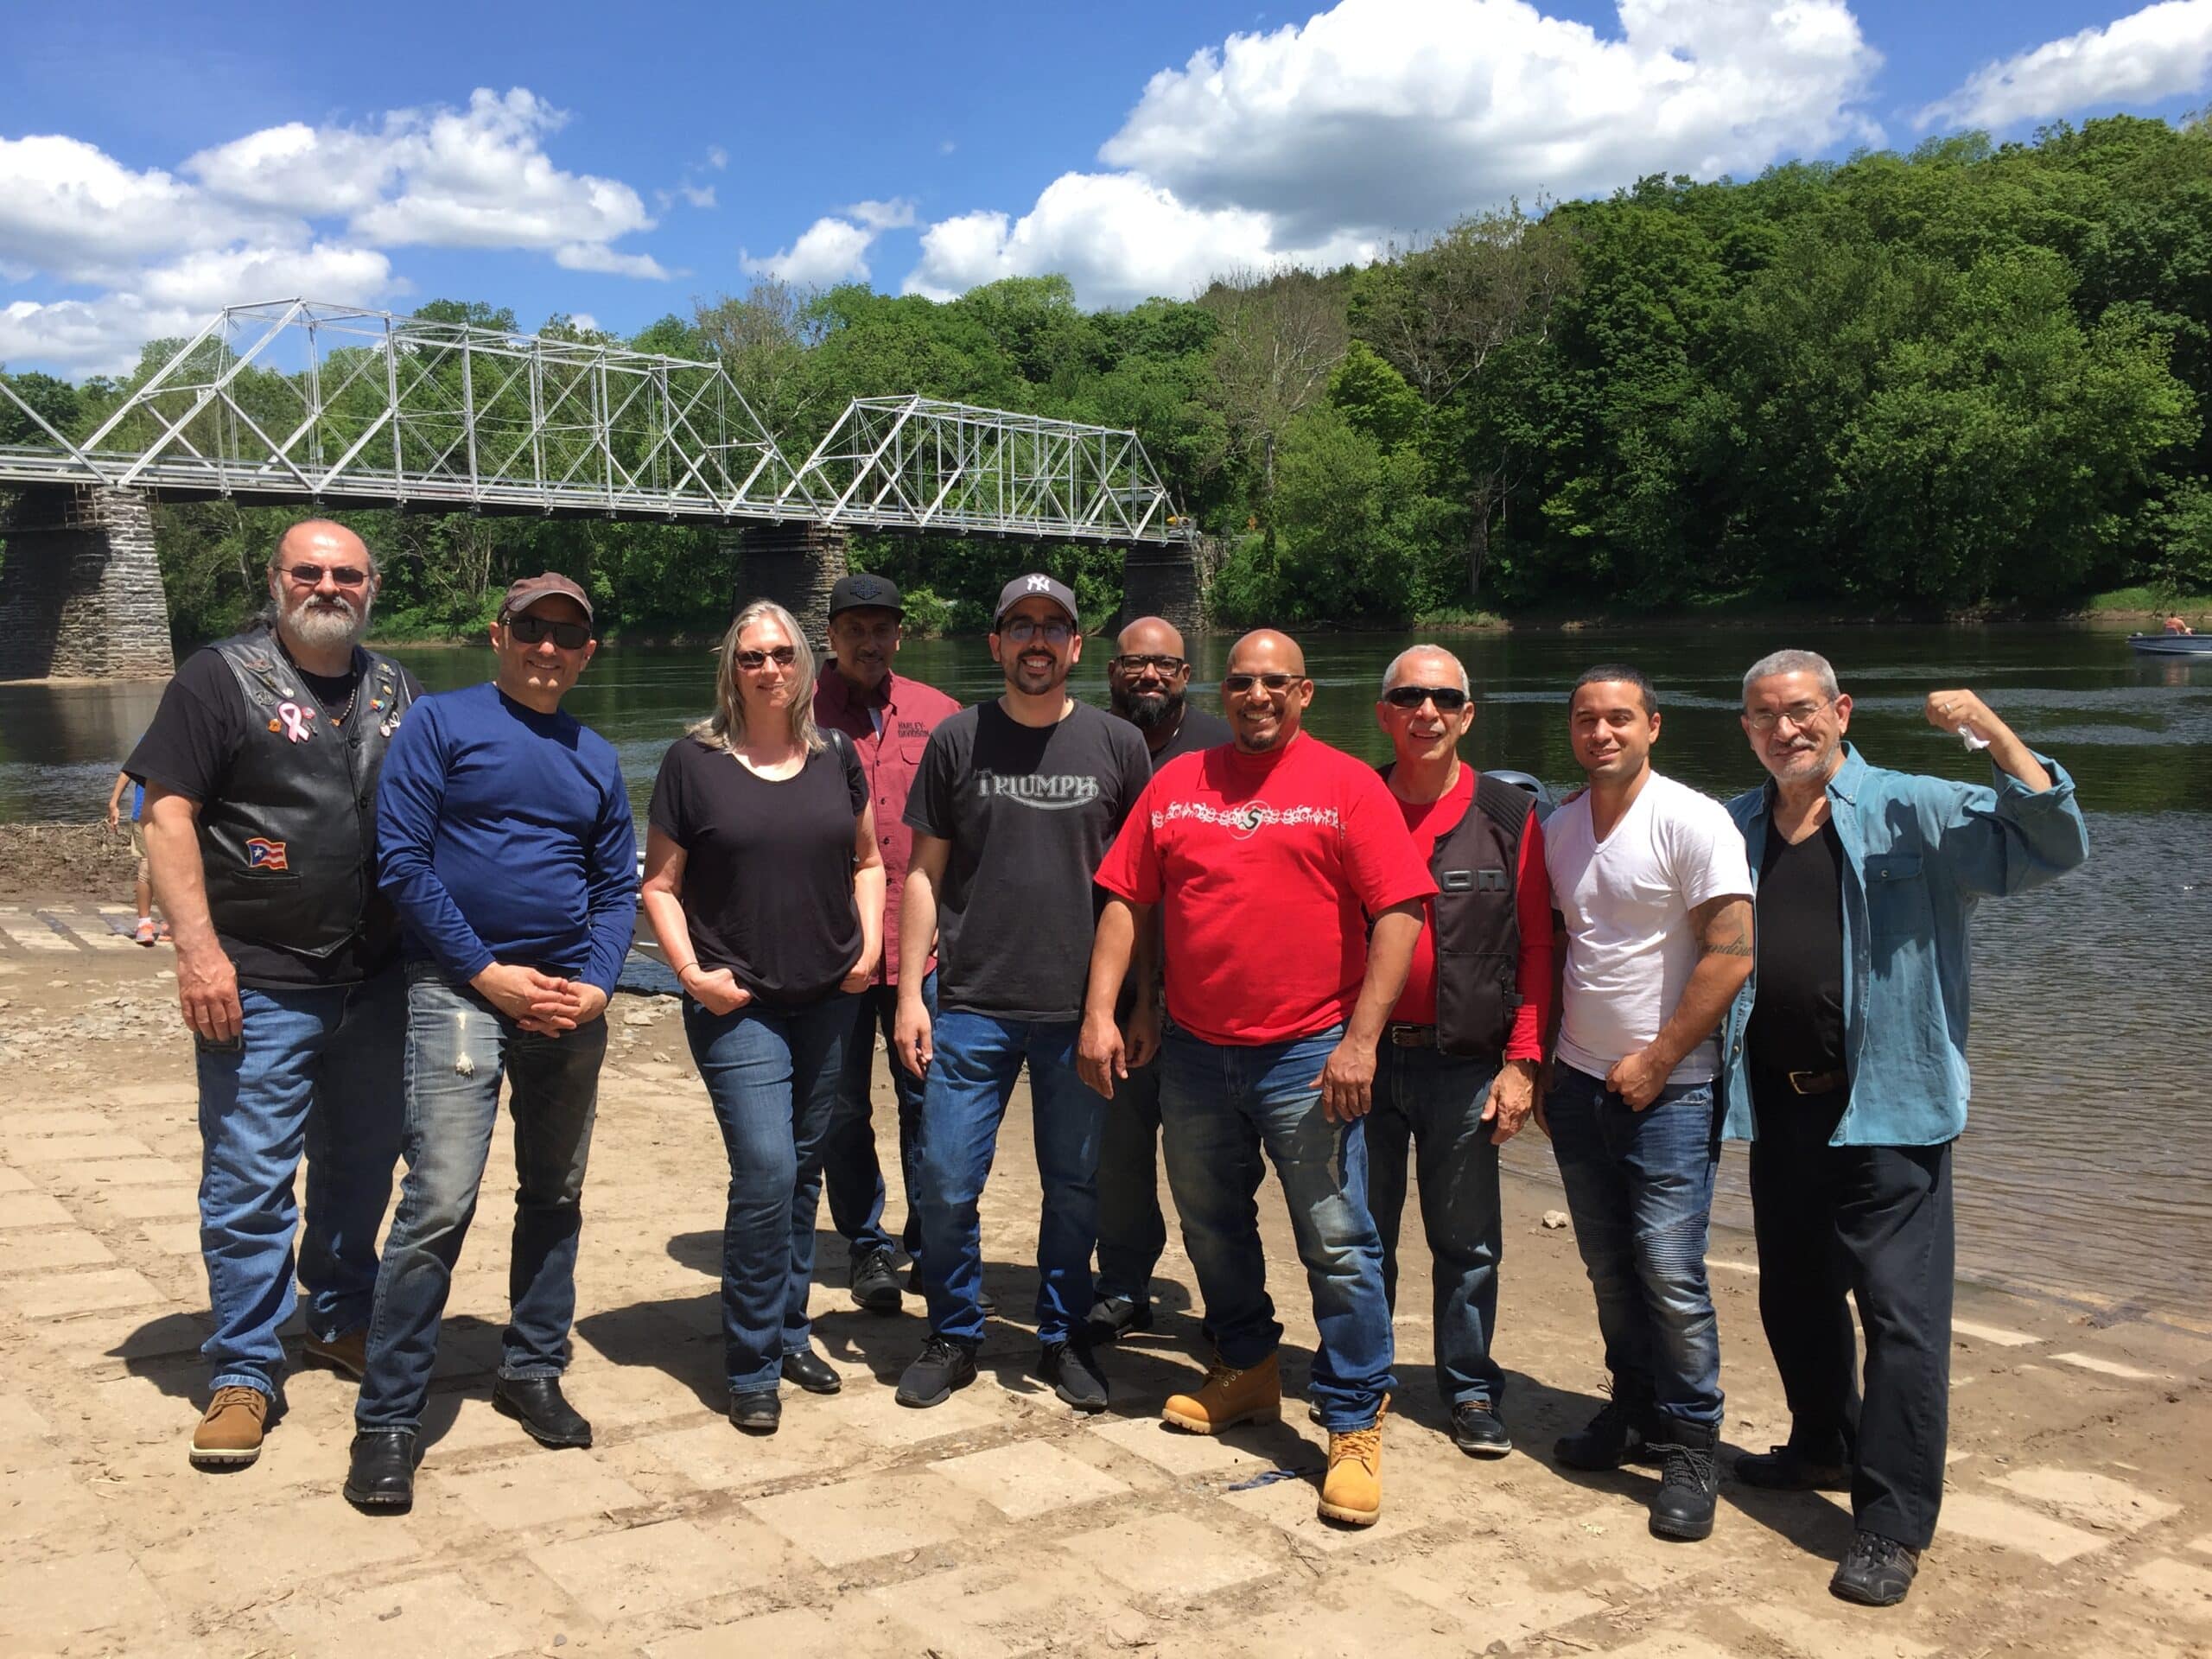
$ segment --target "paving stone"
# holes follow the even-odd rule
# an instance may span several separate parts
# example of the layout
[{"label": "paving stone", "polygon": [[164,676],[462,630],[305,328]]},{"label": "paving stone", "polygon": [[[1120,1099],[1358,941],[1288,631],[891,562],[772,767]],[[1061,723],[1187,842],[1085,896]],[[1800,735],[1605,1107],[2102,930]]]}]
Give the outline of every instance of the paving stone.
[{"label": "paving stone", "polygon": [[188,1167],[167,1159],[149,1156],[96,1160],[59,1165],[46,1173],[53,1185],[70,1192],[95,1192],[129,1186],[162,1186],[192,1194],[197,1191],[197,1178]]},{"label": "paving stone", "polygon": [[1091,1572],[1105,1575],[1132,1592],[1148,1597],[1187,1599],[1268,1575],[1275,1570],[1272,1563],[1238,1543],[1223,1528],[1204,1525],[1181,1514],[1160,1514],[1060,1540],[1061,1547]]},{"label": "paving stone", "polygon": [[2054,1566],[2105,1547],[2108,1539],[2059,1522],[2023,1506],[1971,1492],[1952,1492],[1945,1495],[1942,1524],[1944,1531],[2032,1554]]},{"label": "paving stone", "polygon": [[202,1252],[202,1242],[200,1226],[196,1220],[174,1219],[143,1225],[137,1230],[137,1237],[149,1249],[159,1255],[171,1256],[199,1256]]},{"label": "paving stone", "polygon": [[1274,1480],[1243,1491],[1222,1492],[1221,1501],[1283,1530],[1300,1549],[1332,1554],[1355,1546],[1391,1540],[1435,1516],[1420,1512],[1426,1507],[1407,1503],[1393,1491],[1391,1460],[1386,1456],[1384,1465],[1384,1503],[1382,1515],[1374,1525],[1363,1528],[1344,1527],[1321,1520],[1317,1510],[1319,1486],[1319,1474]]},{"label": "paving stone", "polygon": [[0,1287],[0,1294],[28,1318],[41,1319],[116,1308],[159,1304],[167,1300],[165,1294],[143,1274],[126,1268],[92,1272],[55,1274],[10,1282]]},{"label": "paving stone", "polygon": [[503,1529],[526,1527],[639,1506],[646,1501],[632,1486],[602,1470],[588,1452],[569,1449],[538,1452],[514,1462],[464,1472],[445,1474],[441,1478],[469,1509],[491,1525]]},{"label": "paving stone", "polygon": [[71,1224],[76,1217],[57,1200],[41,1192],[0,1192],[0,1230]]},{"label": "paving stone", "polygon": [[1426,1555],[1379,1564],[1377,1586],[1450,1617],[1469,1633],[1469,1651],[1478,1651],[1501,1642],[1510,1646],[1532,1635],[1561,1626],[1608,1608],[1611,1604],[1585,1588],[1560,1589],[1542,1586],[1495,1545],[1454,1542]]},{"label": "paving stone", "polygon": [[1172,1428],[1158,1419],[1147,1417],[1096,1423],[1087,1431],[1110,1445],[1143,1459],[1174,1476],[1185,1478],[1221,1475],[1236,1480],[1281,1466],[1303,1467],[1310,1450],[1287,1425],[1237,1427],[1225,1436],[1192,1434]]},{"label": "paving stone", "polygon": [[75,1635],[123,1625],[149,1629],[166,1618],[166,1608],[157,1591],[129,1554],[118,1549],[53,1558],[37,1561],[0,1561],[0,1637],[30,1643],[51,1642]]},{"label": "paving stone", "polygon": [[113,1263],[115,1257],[94,1234],[73,1227],[0,1235],[0,1274],[13,1274]]},{"label": "paving stone", "polygon": [[22,1192],[32,1190],[32,1182],[19,1171],[5,1164],[0,1164],[0,1194]]},{"label": "paving stone", "polygon": [[838,1567],[878,1556],[947,1541],[957,1536],[983,1512],[981,1501],[948,1489],[946,1484],[922,1472],[872,1476],[830,1485],[752,1499],[745,1506],[748,1511],[826,1566]]},{"label": "paving stone", "polygon": [[107,1097],[119,1106],[136,1108],[167,1106],[197,1106],[199,1097],[196,1082],[172,1082],[119,1085],[107,1090]]},{"label": "paving stone", "polygon": [[2094,1472],[2048,1468],[2014,1470],[1999,1478],[1996,1484],[2059,1509],[2083,1524],[2101,1530],[2133,1533],[2178,1513],[2181,1506],[2147,1493],[2115,1478]]},{"label": "paving stone", "polygon": [[2212,1534],[2208,1534],[2191,1540],[2187,1547],[2193,1551],[2212,1555]]},{"label": "paving stone", "polygon": [[42,1440],[52,1432],[48,1422],[25,1397],[18,1394],[0,1395],[0,1446],[12,1446]]},{"label": "paving stone", "polygon": [[270,1618],[308,1652],[349,1659],[364,1652],[365,1638],[373,1632],[373,1650],[414,1659],[491,1659],[538,1644],[534,1623],[518,1620],[507,1608],[488,1602],[457,1573],[398,1581],[321,1601],[296,1597],[270,1610]]},{"label": "paving stone", "polygon": [[1052,1514],[1076,1504],[1127,1494],[1127,1484],[1053,1445],[1027,1441],[931,1463],[930,1469],[983,1498],[1001,1513],[1017,1519]]},{"label": "paving stone", "polygon": [[1730,1604],[1734,1613],[1806,1659],[1925,1659],[1939,1649],[1887,1629],[1871,1626],[1869,1621],[1813,1613],[1787,1603],[1746,1603],[1739,1601]]},{"label": "paving stone", "polygon": [[917,1409],[898,1404],[893,1389],[874,1383],[849,1389],[821,1404],[822,1412],[851,1426],[879,1445],[899,1448],[957,1434],[965,1434],[995,1427],[1012,1427],[1021,1421],[1002,1391],[979,1382],[934,1408]]},{"label": "paving stone", "polygon": [[[1043,1649],[1088,1651],[1103,1631],[1116,1648],[1143,1646],[1150,1633],[1150,1622],[1096,1583],[1069,1582],[1056,1571],[1050,1578],[1039,1576],[1033,1561],[969,1567],[926,1575],[871,1591],[869,1599],[914,1634],[911,1651],[960,1655],[962,1659],[1008,1659]],[[1062,1567],[1056,1560],[1046,1571]]]},{"label": "paving stone", "polygon": [[1701,1636],[1681,1632],[1666,1632],[1649,1636],[1626,1645],[1605,1650],[1609,1659],[1738,1659],[1735,1650]]},{"label": "paving stone", "polygon": [[2056,1361],[2096,1374],[2127,1381],[2161,1381],[2158,1374],[2101,1356],[2079,1352],[2065,1352],[2052,1356]]},{"label": "paving stone", "polygon": [[122,1314],[96,1314],[47,1322],[39,1327],[40,1337],[71,1363],[82,1367],[120,1367],[123,1363],[194,1355],[213,1330],[212,1318],[204,1312],[193,1313],[147,1311]]},{"label": "paving stone", "polygon": [[2126,1583],[2138,1592],[2201,1627],[2212,1626],[2212,1569],[2172,1558],[2158,1557],[2144,1563],[2128,1575]]},{"label": "paving stone", "polygon": [[[368,1569],[420,1554],[435,1554],[439,1534],[451,1532],[427,1513],[371,1518],[337,1500],[330,1487],[340,1475],[330,1445],[315,1449],[321,1490],[288,1503],[256,1503],[233,1516],[229,1526],[202,1528],[142,1559],[156,1584],[181,1605],[205,1600],[212,1586],[231,1599],[256,1599],[334,1577],[336,1591],[350,1589]],[[270,1439],[264,1463],[280,1447],[296,1451],[303,1437],[296,1421]],[[182,1487],[200,1478],[184,1469],[181,1428],[179,1440],[165,1447]],[[260,1462],[251,1471],[259,1488],[270,1484]]]},{"label": "paving stone", "polygon": [[0,1119],[0,1129],[4,1129],[11,1142],[18,1137],[105,1134],[114,1127],[105,1113],[80,1109],[55,1109],[10,1111]]},{"label": "paving stone", "polygon": [[544,1546],[529,1552],[530,1558],[544,1574],[602,1623],[683,1606],[745,1588],[751,1580],[741,1562],[690,1522],[677,1518],[627,1530]]},{"label": "paving stone", "polygon": [[828,1610],[797,1606],[753,1616],[728,1624],[652,1640],[645,1650],[654,1659],[877,1659],[880,1655],[911,1659],[915,1652],[911,1632],[871,1606],[865,1612],[847,1603]]},{"label": "paving stone", "polygon": [[2033,1345],[2042,1339],[2032,1335],[2011,1329],[1953,1317],[1952,1330],[1955,1338],[1964,1337],[1995,1346],[2009,1348]]},{"label": "paving stone", "polygon": [[702,1490],[744,1490],[801,1476],[825,1472],[822,1461],[800,1446],[785,1444],[785,1434],[757,1438],[741,1434],[722,1419],[702,1426],[651,1435],[632,1443],[647,1456]]},{"label": "paving stone", "polygon": [[137,1220],[198,1217],[197,1191],[188,1183],[181,1186],[161,1185],[118,1186],[103,1193],[99,1200],[105,1209],[118,1217]]},{"label": "paving stone", "polygon": [[153,1150],[136,1136],[108,1132],[12,1136],[5,1144],[8,1159],[17,1165],[42,1165],[124,1158],[150,1158]]},{"label": "paving stone", "polygon": [[0,1464],[0,1545],[18,1547],[34,1541],[48,1544],[67,1536],[73,1529],[82,1529],[90,1535],[97,1535],[109,1518],[99,1510],[99,1503],[67,1466],[16,1467],[11,1458]]}]

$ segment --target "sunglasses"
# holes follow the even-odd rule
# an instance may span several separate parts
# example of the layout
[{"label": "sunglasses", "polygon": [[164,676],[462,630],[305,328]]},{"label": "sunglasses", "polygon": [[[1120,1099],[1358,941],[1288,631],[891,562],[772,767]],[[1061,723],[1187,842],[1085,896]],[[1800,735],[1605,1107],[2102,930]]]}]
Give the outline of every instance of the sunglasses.
[{"label": "sunglasses", "polygon": [[1164,677],[1171,677],[1188,668],[1187,660],[1180,657],[1166,654],[1132,654],[1117,655],[1109,661],[1124,677],[1133,678],[1148,671],[1156,672]]},{"label": "sunglasses", "polygon": [[735,652],[734,660],[740,669],[746,671],[757,671],[772,661],[779,667],[791,667],[796,660],[796,648],[787,645],[766,650],[741,650]]},{"label": "sunglasses", "polygon": [[1428,687],[1415,685],[1401,685],[1383,693],[1382,700],[1394,708],[1411,711],[1419,709],[1425,702],[1433,702],[1440,714],[1453,714],[1464,708],[1470,700],[1467,693],[1456,687]]},{"label": "sunglasses", "polygon": [[592,638],[588,624],[570,621],[555,621],[539,618],[525,613],[509,618],[507,626],[512,639],[527,645],[535,645],[550,638],[559,649],[571,651],[582,649]]},{"label": "sunglasses", "polygon": [[295,584],[308,588],[318,587],[326,575],[344,588],[358,587],[368,581],[369,573],[365,568],[354,566],[324,567],[308,563],[289,566],[285,573]]},{"label": "sunglasses", "polygon": [[1274,672],[1259,674],[1236,673],[1226,675],[1222,683],[1224,691],[1233,696],[1247,693],[1256,684],[1272,693],[1283,691],[1300,683],[1304,677],[1285,673]]}]

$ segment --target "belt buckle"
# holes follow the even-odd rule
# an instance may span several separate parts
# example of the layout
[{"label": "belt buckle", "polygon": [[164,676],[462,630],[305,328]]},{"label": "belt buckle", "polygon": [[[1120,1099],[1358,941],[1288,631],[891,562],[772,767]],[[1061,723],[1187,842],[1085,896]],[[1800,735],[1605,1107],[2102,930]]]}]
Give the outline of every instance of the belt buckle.
[{"label": "belt buckle", "polygon": [[1802,1096],[1814,1092],[1806,1085],[1819,1083],[1827,1077],[1828,1073],[1807,1071],[1792,1071],[1788,1075],[1788,1079],[1794,1092]]},{"label": "belt buckle", "polygon": [[1433,1039],[1430,1033],[1433,1028],[1415,1024],[1401,1022],[1390,1025],[1387,1029],[1389,1039],[1394,1046],[1410,1048],[1433,1046]]}]

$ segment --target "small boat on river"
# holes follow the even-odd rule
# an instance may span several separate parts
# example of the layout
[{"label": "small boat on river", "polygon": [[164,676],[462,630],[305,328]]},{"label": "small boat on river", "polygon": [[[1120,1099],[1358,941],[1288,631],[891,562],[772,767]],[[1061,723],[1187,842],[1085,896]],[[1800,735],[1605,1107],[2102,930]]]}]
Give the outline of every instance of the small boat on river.
[{"label": "small boat on river", "polygon": [[2135,652],[2149,654],[2212,658],[2212,633],[2196,634],[2158,633],[2128,635],[2128,642]]}]

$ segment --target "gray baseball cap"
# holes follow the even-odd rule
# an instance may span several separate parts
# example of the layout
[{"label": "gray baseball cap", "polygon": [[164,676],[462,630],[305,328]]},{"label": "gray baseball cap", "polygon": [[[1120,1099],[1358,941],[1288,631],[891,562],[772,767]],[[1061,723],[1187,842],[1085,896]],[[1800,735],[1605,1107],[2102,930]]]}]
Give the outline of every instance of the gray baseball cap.
[{"label": "gray baseball cap", "polygon": [[1072,627],[1080,626],[1075,598],[1069,588],[1056,579],[1039,572],[1015,577],[1003,588],[994,613],[994,628],[1010,609],[1027,598],[1044,598],[1063,608]]}]

